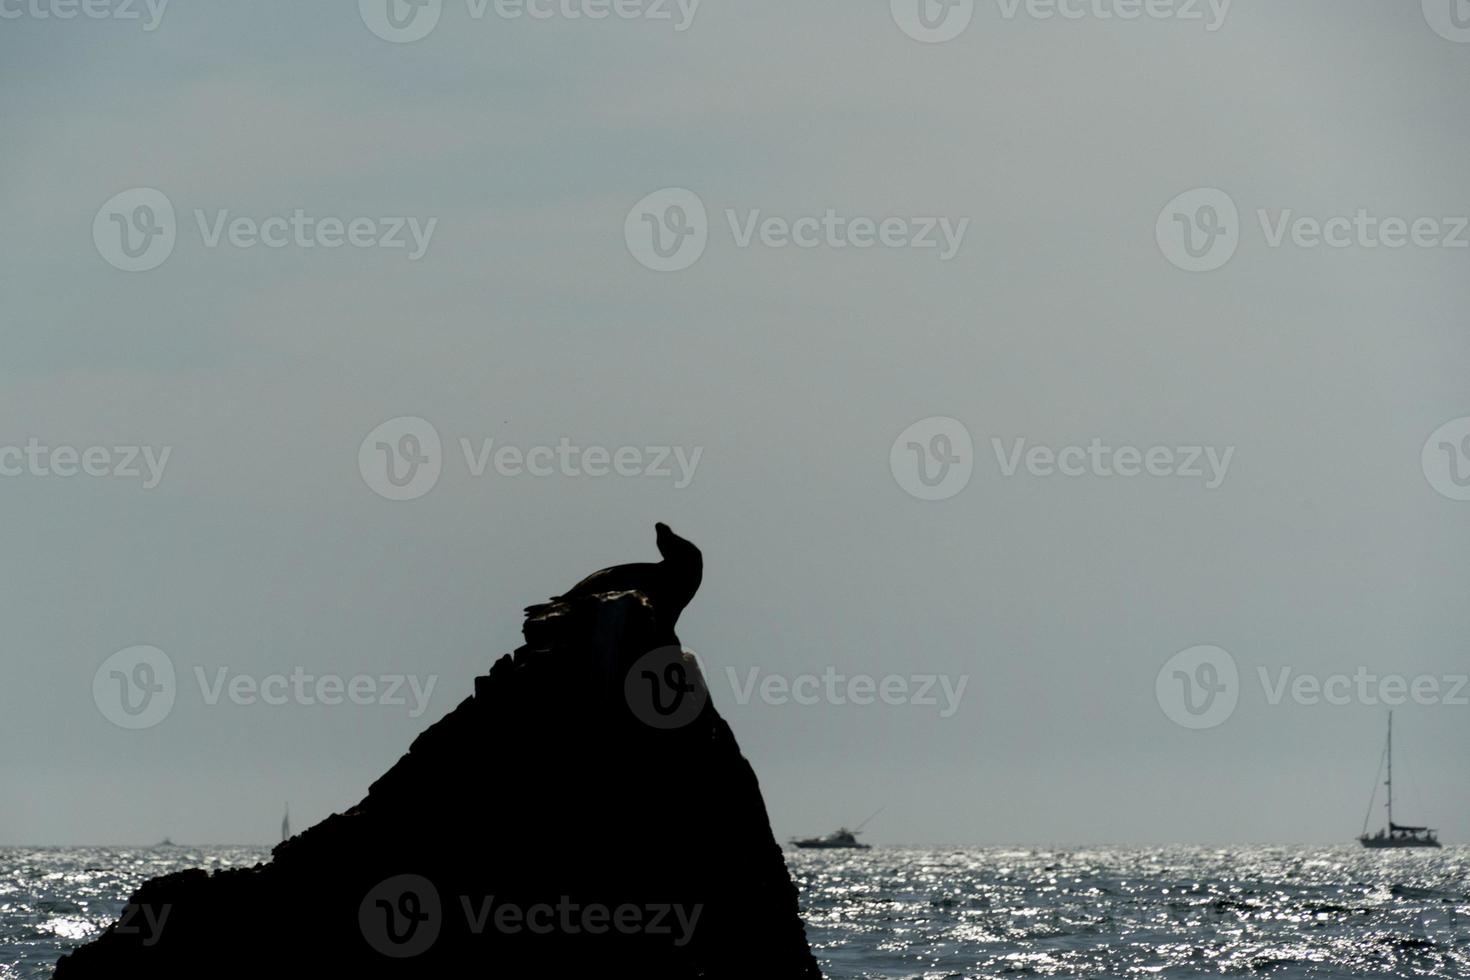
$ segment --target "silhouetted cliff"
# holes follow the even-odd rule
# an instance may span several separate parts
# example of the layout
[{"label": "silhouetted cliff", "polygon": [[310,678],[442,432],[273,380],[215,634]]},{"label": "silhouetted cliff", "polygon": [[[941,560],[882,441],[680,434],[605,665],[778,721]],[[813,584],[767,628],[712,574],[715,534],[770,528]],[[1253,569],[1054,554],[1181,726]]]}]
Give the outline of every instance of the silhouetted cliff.
[{"label": "silhouetted cliff", "polygon": [[474,694],[415,740],[407,754],[371,787],[363,801],[278,846],[268,864],[213,874],[191,871],[151,880],[133,896],[134,904],[168,912],[158,934],[114,927],[59,962],[55,980],[218,977],[580,977],[629,975],[641,978],[820,978],[797,911],[797,893],[771,831],[755,775],[708,697],[703,678],[640,592],[585,595],[540,606],[524,627],[527,643],[476,681]]}]

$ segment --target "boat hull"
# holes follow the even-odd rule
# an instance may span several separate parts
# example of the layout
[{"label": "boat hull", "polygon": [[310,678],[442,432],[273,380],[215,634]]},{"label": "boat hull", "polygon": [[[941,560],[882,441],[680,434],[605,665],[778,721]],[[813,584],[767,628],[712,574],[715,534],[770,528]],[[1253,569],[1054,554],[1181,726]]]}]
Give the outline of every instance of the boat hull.
[{"label": "boat hull", "polygon": [[1439,849],[1442,845],[1436,840],[1414,840],[1392,839],[1360,838],[1360,842],[1365,849],[1394,849],[1417,848]]}]

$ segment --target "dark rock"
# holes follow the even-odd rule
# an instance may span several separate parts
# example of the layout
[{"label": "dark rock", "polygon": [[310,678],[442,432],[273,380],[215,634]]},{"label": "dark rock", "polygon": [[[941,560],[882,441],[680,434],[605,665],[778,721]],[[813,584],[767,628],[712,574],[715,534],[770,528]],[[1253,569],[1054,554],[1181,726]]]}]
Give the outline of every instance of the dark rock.
[{"label": "dark rock", "polygon": [[143,915],[123,920],[59,962],[54,980],[210,977],[480,977],[821,978],[798,915],[797,893],[772,833],[754,772],[709,699],[698,667],[640,591],[582,595],[541,606],[525,625],[526,645],[495,663],[464,702],[418,737],[403,758],[371,786],[362,802],[276,847],[271,862],[248,869],[173,874],[144,883],[131,902],[164,926],[150,930]]}]

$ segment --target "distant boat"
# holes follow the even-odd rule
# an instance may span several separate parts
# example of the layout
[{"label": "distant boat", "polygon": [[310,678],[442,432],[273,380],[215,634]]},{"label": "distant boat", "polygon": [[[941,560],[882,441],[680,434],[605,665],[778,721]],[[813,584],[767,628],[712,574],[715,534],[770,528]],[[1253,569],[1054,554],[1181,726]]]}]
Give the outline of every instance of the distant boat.
[{"label": "distant boat", "polygon": [[822,837],[804,838],[794,838],[789,842],[795,847],[805,849],[870,849],[871,845],[858,842],[857,836],[867,824],[881,812],[881,808],[853,830],[843,827],[832,833]]},{"label": "distant boat", "polygon": [[154,849],[172,848],[179,847],[166,836],[161,842],[153,846]]},{"label": "distant boat", "polygon": [[790,841],[794,846],[804,849],[870,849],[871,845],[859,842],[856,838],[857,831],[852,831],[845,828],[841,828],[826,836],[814,838],[795,838]]},{"label": "distant boat", "polygon": [[[1373,849],[1406,848],[1441,848],[1436,831],[1427,827],[1396,824],[1393,818],[1393,720],[1390,711],[1385,756],[1387,763],[1387,804],[1388,826],[1373,835],[1367,834],[1367,819],[1365,818],[1363,833],[1358,838],[1363,847]],[[1372,801],[1370,798],[1369,814],[1371,818]]]},{"label": "distant boat", "polygon": [[289,803],[286,806],[281,825],[281,841],[284,842],[290,838],[289,809]]}]

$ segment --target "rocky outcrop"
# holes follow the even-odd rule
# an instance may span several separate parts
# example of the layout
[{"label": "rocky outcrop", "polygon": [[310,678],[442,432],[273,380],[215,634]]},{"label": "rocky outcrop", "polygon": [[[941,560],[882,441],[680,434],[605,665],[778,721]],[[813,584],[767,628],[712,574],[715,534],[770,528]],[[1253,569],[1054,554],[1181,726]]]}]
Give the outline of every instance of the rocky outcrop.
[{"label": "rocky outcrop", "polygon": [[131,901],[141,911],[59,962],[55,980],[209,977],[481,977],[820,978],[797,911],[797,894],[771,830],[755,775],[709,698],[699,668],[639,591],[578,596],[541,606],[524,626],[527,643],[476,680],[474,694],[415,740],[407,754],[371,787],[363,801],[276,847],[270,862],[250,869],[172,874],[143,884]]}]

